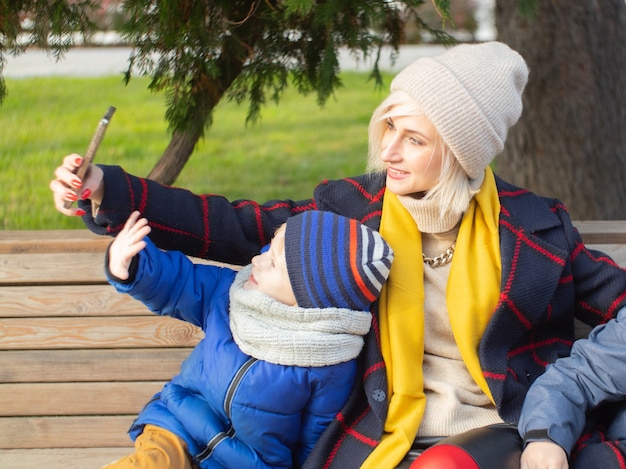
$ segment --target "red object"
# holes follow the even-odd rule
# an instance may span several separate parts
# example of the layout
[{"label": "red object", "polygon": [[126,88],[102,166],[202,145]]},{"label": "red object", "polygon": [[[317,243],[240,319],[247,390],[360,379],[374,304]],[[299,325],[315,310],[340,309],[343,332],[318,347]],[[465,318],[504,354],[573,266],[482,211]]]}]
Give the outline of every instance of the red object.
[{"label": "red object", "polygon": [[471,455],[459,447],[445,444],[440,444],[431,447],[425,451],[410,465],[409,469],[480,469],[478,465]]}]

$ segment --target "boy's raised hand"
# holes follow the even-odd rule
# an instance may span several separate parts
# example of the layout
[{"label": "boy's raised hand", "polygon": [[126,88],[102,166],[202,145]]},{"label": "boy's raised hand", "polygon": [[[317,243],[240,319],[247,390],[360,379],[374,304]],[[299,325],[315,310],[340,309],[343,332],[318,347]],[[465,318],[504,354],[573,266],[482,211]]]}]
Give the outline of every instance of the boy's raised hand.
[{"label": "boy's raised hand", "polygon": [[152,230],[148,224],[148,220],[144,218],[140,218],[141,213],[135,210],[129,217],[124,227],[118,234],[109,247],[109,272],[121,280],[126,280],[129,275],[129,268],[133,257],[146,247],[144,239]]}]

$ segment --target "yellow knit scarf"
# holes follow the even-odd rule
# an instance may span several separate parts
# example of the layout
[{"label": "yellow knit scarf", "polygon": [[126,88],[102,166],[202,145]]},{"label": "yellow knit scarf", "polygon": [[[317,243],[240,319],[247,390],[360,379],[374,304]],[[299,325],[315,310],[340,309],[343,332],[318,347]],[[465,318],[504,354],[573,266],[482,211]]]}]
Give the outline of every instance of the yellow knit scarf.
[{"label": "yellow knit scarf", "polygon": [[[390,402],[382,440],[361,467],[370,469],[393,468],[401,461],[412,445],[425,410],[425,398],[421,369],[424,347],[424,303],[421,235],[413,219],[393,193],[385,192],[380,232],[394,250],[395,257],[388,280],[382,291],[379,304],[381,347],[387,370]],[[446,299],[452,330],[463,359],[471,375],[482,390],[493,401],[488,385],[482,373],[478,355],[478,344],[498,302],[501,272],[498,224],[500,206],[493,174],[488,167],[481,190],[473,199],[461,223],[448,281]]]}]

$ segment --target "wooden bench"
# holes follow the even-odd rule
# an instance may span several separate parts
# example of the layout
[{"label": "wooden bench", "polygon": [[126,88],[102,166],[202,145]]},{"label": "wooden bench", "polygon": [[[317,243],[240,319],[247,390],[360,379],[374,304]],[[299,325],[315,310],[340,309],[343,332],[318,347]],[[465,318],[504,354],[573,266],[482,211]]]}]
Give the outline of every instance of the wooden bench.
[{"label": "wooden bench", "polygon": [[[56,231],[0,231],[0,467],[4,469],[29,469],[44,467],[48,469],[97,468],[129,453],[132,445],[126,431],[141,408],[179,369],[180,364],[202,336],[202,331],[184,322],[151,314],[143,305],[126,295],[119,294],[104,280],[103,255],[110,238],[96,236],[85,230],[60,230]],[[626,221],[577,222],[586,244],[609,254],[621,265],[626,267]]]},{"label": "wooden bench", "polygon": [[201,330],[185,322],[153,315],[140,303],[126,295],[119,294],[106,282],[103,269],[103,254],[111,238],[96,236],[85,230],[27,231],[0,232],[0,467],[7,469],[62,468],[97,468],[130,452],[131,443],[127,434],[129,426],[141,408],[178,370],[181,363],[202,336]]}]

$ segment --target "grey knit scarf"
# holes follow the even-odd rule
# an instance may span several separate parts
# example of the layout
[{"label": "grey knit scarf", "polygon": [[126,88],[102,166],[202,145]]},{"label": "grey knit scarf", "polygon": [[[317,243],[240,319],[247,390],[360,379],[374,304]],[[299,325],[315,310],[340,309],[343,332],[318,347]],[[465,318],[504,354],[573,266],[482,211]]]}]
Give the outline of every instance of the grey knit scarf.
[{"label": "grey knit scarf", "polygon": [[230,327],[235,341],[244,353],[258,359],[286,366],[316,367],[336,364],[356,358],[362,349],[364,341],[362,336],[369,331],[371,323],[371,313],[340,308],[303,308],[296,306],[288,306],[257,290],[245,290],[243,285],[252,273],[249,264],[238,273],[230,289]]}]

